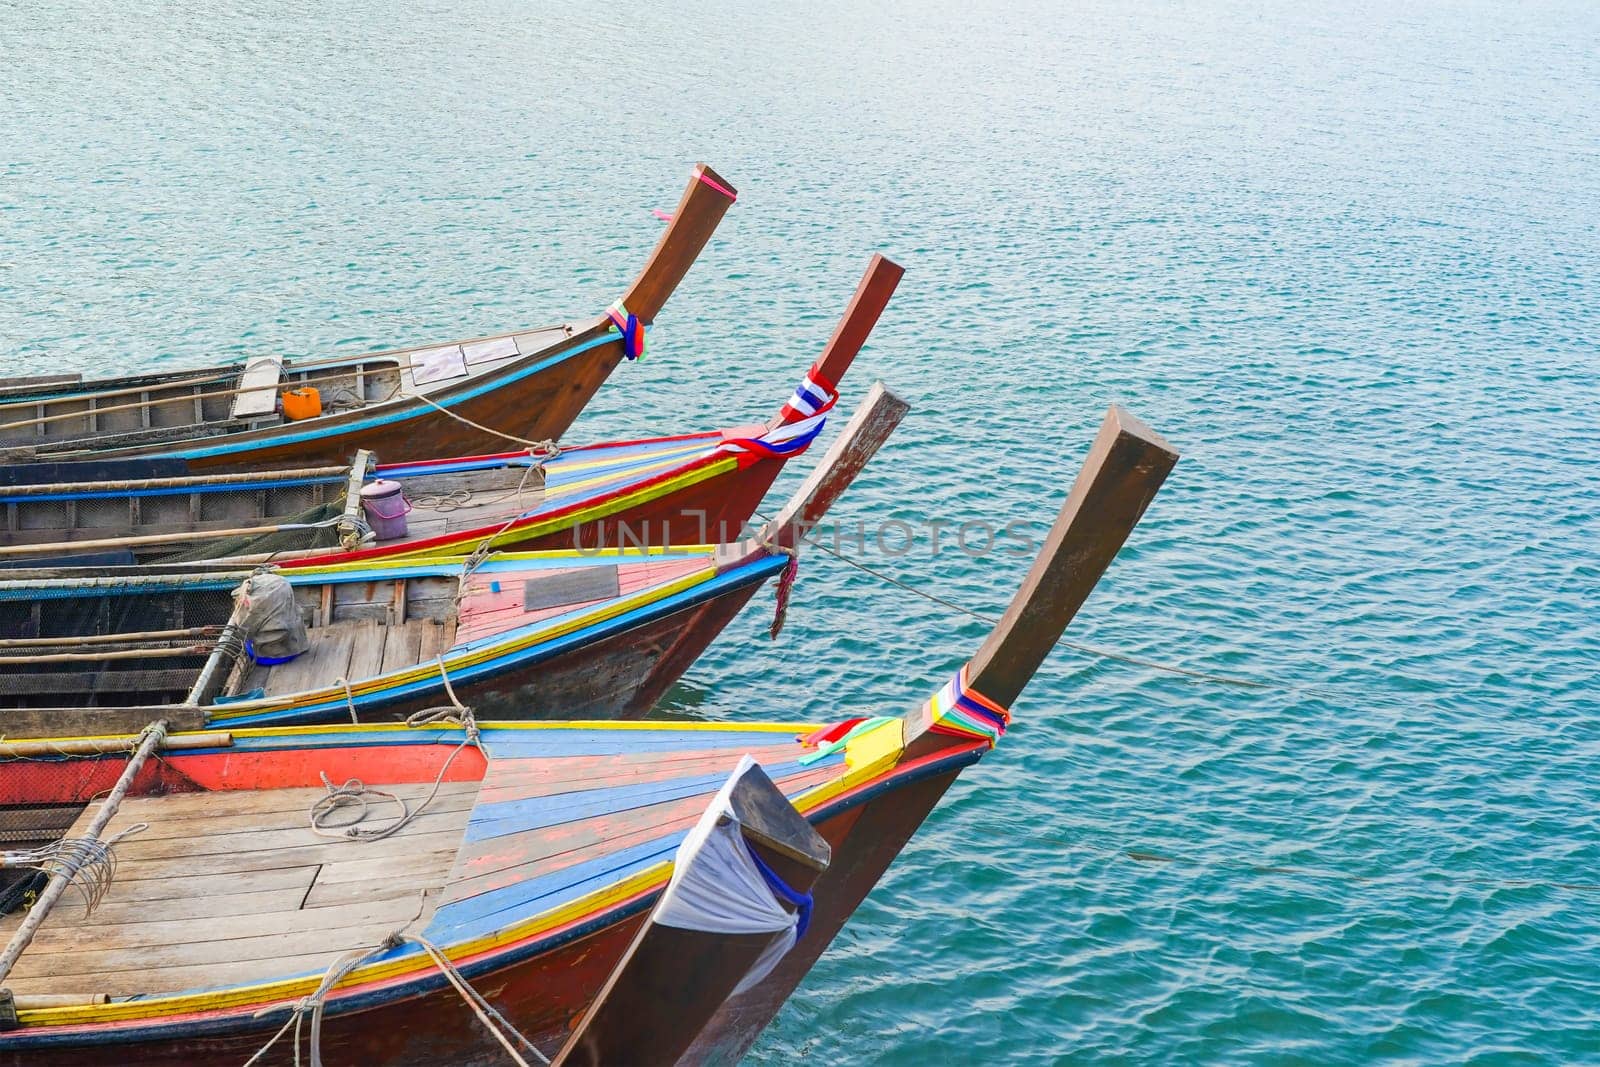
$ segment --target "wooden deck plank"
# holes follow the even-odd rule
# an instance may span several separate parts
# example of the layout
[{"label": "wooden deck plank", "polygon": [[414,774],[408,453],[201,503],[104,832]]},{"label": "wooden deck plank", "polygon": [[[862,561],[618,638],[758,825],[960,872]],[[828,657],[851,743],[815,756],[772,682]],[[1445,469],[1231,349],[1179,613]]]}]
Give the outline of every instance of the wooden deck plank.
[{"label": "wooden deck plank", "polygon": [[363,619],[356,622],[351,655],[343,675],[353,683],[376,676],[380,673],[386,642],[383,624],[374,619]]},{"label": "wooden deck plank", "polygon": [[58,993],[102,993],[118,997],[179,992],[184,990],[261,982],[285,976],[323,971],[342,951],[335,950],[283,957],[274,960],[159,968],[136,971],[123,971],[101,978],[95,976],[60,978],[25,978],[14,976],[8,978],[7,987],[18,995]]},{"label": "wooden deck plank", "polygon": [[[400,922],[376,922],[334,930],[319,929],[280,932],[264,936],[163,946],[93,951],[28,952],[19,960],[12,974],[19,978],[50,978],[63,980],[63,987],[84,987],[86,978],[101,983],[114,979],[118,972],[176,968],[189,969],[254,962],[264,965],[263,976],[288,975],[279,962],[283,957],[322,954],[329,960],[354,947],[377,946]],[[204,979],[198,984],[209,985]]]},{"label": "wooden deck plank", "polygon": [[[190,838],[201,833],[229,839],[228,847],[238,847],[238,838],[247,838],[258,832],[307,828],[310,805],[326,791],[317,789],[265,791],[303,794],[304,799],[298,799],[278,810],[255,810],[209,815],[198,812],[170,816],[164,808],[160,818],[150,823],[149,828],[125,839],[124,843],[132,848],[141,848],[148,842]],[[478,786],[477,782],[442,783],[438,796],[425,808],[424,817],[442,813],[469,811],[474,804]],[[414,787],[383,785],[383,790],[396,792],[415,805],[426,793],[427,787]],[[142,819],[119,813],[109,826],[109,832],[113,833]],[[384,817],[380,809],[368,821],[376,823]],[[214,805],[220,793],[203,793]]]},{"label": "wooden deck plank", "polygon": [[436,625],[428,620],[409,620],[404,623],[391,625],[385,628],[382,656],[379,672],[385,674],[420,663],[420,653],[424,626],[432,630]]},{"label": "wooden deck plank", "polygon": [[[45,924],[15,969],[12,989],[33,992],[157,993],[278,978],[323,967],[345,951],[377,945],[387,934],[414,920],[426,924],[438,893],[424,894],[445,884],[470,814],[478,782],[446,784],[430,806],[399,832],[378,842],[319,837],[307,825],[309,805],[326,792],[319,788],[138,797],[126,801],[112,828],[147,821],[154,836],[131,835],[117,845],[118,871],[101,909],[86,919],[77,907],[64,907]],[[429,782],[394,787],[414,805],[432,788]],[[383,826],[396,808],[378,803],[368,823]],[[316,904],[308,906],[313,887],[322,889]],[[79,819],[92,819],[92,804]]]},{"label": "wooden deck plank", "polygon": [[364,902],[304,911],[295,906],[284,910],[265,912],[244,912],[220,918],[215,922],[197,923],[187,916],[173,919],[169,913],[151,921],[106,927],[79,926],[42,929],[35,938],[28,954],[76,951],[99,953],[132,948],[155,948],[283,935],[286,931],[334,931],[389,922],[398,928],[419,913],[419,895],[414,892],[409,900],[399,898],[375,902]]},{"label": "wooden deck plank", "polygon": [[243,846],[212,848],[203,852],[164,847],[141,851],[119,847],[117,880],[133,881],[175,878],[177,867],[190,874],[246,873],[289,867],[342,864],[358,857],[363,861],[392,860],[399,862],[416,855],[453,851],[461,839],[462,813],[443,813],[434,821],[413,832],[413,827],[430,817],[426,814],[395,835],[378,841],[334,840],[317,837],[309,831],[288,831],[299,836],[285,839],[300,844],[271,844],[258,849]]},{"label": "wooden deck plank", "polygon": [[330,624],[313,629],[310,634],[311,646],[306,652],[287,663],[273,666],[268,671],[264,687],[270,697],[323,687],[341,677],[348,677],[347,670],[355,646],[356,623],[344,622]]}]

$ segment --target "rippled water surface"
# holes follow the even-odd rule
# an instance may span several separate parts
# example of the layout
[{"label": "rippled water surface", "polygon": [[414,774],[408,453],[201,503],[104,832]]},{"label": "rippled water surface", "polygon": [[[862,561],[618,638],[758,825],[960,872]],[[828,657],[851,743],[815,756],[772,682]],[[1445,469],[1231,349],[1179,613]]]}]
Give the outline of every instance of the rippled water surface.
[{"label": "rippled water surface", "polygon": [[[916,404],[901,434],[838,509],[847,521],[1048,519],[1109,402],[1124,402],[1177,443],[1186,457],[1069,636],[1131,656],[1267,683],[1225,687],[1062,648],[1025,696],[1004,745],[965,776],[755,1049],[757,1062],[1562,1063],[1600,1060],[1600,355],[1600,18],[1594,5],[1192,3],[719,7],[692,0],[589,12],[500,3],[168,5],[0,3],[0,373],[131,370],[246,353],[348,352],[593,314],[614,298],[653,242],[693,160],[706,159],[741,188],[738,205],[660,322],[648,361],[622,368],[572,433],[574,440],[744,422],[772,410],[819,347],[873,249],[908,267],[902,289],[846,385],[848,405],[879,375]],[[671,696],[671,710],[733,720],[911,706],[971,651],[985,627],[810,554],[783,639],[767,643],[765,607],[748,612]],[[912,554],[871,562],[983,614],[1001,611],[1023,562],[931,550],[925,531]]]}]

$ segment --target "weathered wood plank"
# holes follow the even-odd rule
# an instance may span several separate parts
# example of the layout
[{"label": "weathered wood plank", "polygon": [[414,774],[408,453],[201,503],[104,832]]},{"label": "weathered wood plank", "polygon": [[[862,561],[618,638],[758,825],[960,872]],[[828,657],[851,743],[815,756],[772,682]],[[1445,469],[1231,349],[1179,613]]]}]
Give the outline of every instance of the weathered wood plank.
[{"label": "weathered wood plank", "polygon": [[[203,730],[206,724],[206,714],[203,709],[168,706],[156,708],[98,708],[0,709],[0,736],[10,741],[32,738],[135,735],[151,722],[161,718],[168,721],[173,732]],[[157,675],[180,684],[161,686],[157,688],[181,689],[192,683],[194,671],[158,671],[141,673]]]},{"label": "weathered wood plank", "polygon": [[236,420],[263,416],[273,413],[276,407],[278,390],[282,374],[282,364],[274,359],[259,359],[249,363],[239,378],[239,391],[232,404],[231,418]]}]

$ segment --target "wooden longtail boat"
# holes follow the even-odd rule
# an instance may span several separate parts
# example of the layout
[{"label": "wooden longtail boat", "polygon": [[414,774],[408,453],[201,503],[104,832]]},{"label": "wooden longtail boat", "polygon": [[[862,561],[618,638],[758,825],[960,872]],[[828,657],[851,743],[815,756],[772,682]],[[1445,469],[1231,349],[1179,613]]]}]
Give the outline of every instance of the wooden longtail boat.
[{"label": "wooden longtail boat", "polygon": [[[396,725],[340,726],[6,744],[0,809],[73,822],[56,851],[102,858],[86,878],[100,904],[89,917],[68,904],[4,924],[13,941],[0,959],[0,983],[15,1000],[15,1019],[0,1036],[0,1064],[241,1064],[279,1034],[264,1063],[291,1063],[306,1043],[330,1064],[505,1063],[513,1029],[550,1056],[592,1013],[622,1027],[689,1018],[694,1032],[664,1035],[687,1063],[733,1062],[748,1048],[964,767],[982,758],[1006,730],[1013,704],[1153,498],[1177,454],[1129,415],[1114,408],[1019,594],[981,648],[931,700],[903,717],[842,718],[830,723],[698,724],[500,723],[412,729]],[[767,975],[720,1004],[705,1002],[727,989],[738,952],[665,958],[651,1009],[632,1016],[614,998],[641,989],[617,964],[651,956],[634,939],[672,874],[672,859],[714,792],[749,754],[824,839],[832,856],[813,882],[807,928]],[[413,818],[382,839],[336,840],[307,829],[307,809],[331,806],[325,784],[353,778],[406,799]],[[66,878],[54,875],[40,898],[61,900]],[[498,1015],[467,1007],[470,985]],[[792,885],[793,863],[774,872]]]},{"label": "wooden longtail boat", "polygon": [[[819,433],[838,396],[838,384],[860,350],[904,271],[883,256],[874,256],[832,338],[779,413],[765,425],[626,441],[369,467],[371,456],[362,450],[353,465],[153,478],[0,486],[0,566],[103,566],[150,562],[204,560],[296,566],[462,554],[488,543],[494,548],[525,550],[612,546],[704,545],[736,540],[786,462],[803,452]],[[405,536],[372,543],[359,490],[381,479],[400,484],[408,510]]]},{"label": "wooden longtail boat", "polygon": [[[0,380],[0,462],[61,464],[54,481],[170,476],[205,471],[324,466],[346,463],[358,448],[370,449],[394,463],[503,450],[507,444],[558,439],[619,362],[643,354],[645,332],[709,239],[737,193],[708,167],[697,165],[679,205],[644,268],[617,305],[595,320],[358,356],[289,361],[267,356],[239,364],[82,382],[53,378]],[[281,412],[286,392],[316,389],[322,413],[288,422]],[[166,462],[133,464],[119,476],[115,463],[130,460]]]},{"label": "wooden longtail boat", "polygon": [[[685,548],[490,554],[486,557],[381,561],[303,568],[279,578],[232,568],[208,572],[142,566],[84,578],[9,571],[0,588],[0,707],[27,708],[46,730],[72,707],[132,710],[137,722],[171,716],[173,705],[198,709],[210,726],[402,718],[449,701],[452,691],[487,717],[633,717],[647,713],[769,577],[787,575],[778,592],[781,611],[803,531],[817,522],[898,424],[908,406],[878,383],[816,469],[759,535],[743,542]],[[310,647],[285,663],[255,652],[262,624],[248,607],[286,578],[285,609],[306,621]],[[251,595],[233,596],[246,583]]]}]

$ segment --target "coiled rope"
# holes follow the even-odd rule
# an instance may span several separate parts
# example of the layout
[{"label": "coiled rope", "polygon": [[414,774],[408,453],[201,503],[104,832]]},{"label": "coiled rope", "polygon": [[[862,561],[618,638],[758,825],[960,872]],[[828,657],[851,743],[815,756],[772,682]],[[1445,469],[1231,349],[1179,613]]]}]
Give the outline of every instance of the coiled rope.
[{"label": "coiled rope", "polygon": [[[426,797],[413,809],[395,793],[366,786],[359,778],[351,778],[336,788],[325,773],[319,773],[327,793],[314,802],[309,813],[309,827],[320,836],[336,839],[375,841],[390,837],[412,822],[435,799],[450,768],[457,757],[468,746],[476,747],[488,765],[492,757],[482,743],[481,734],[472,709],[459,701],[449,677],[441,654],[436,661],[451,705],[422,709],[405,719],[409,728],[453,725],[461,727],[466,735],[443,763]],[[398,806],[400,813],[391,823],[380,827],[365,827],[360,825],[371,811],[374,798],[388,801]],[[353,818],[340,822],[329,822],[336,811],[355,809]]]}]

